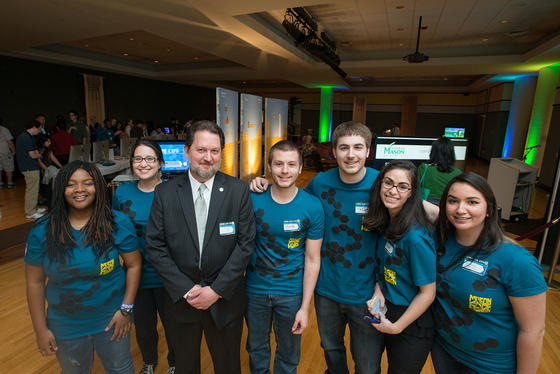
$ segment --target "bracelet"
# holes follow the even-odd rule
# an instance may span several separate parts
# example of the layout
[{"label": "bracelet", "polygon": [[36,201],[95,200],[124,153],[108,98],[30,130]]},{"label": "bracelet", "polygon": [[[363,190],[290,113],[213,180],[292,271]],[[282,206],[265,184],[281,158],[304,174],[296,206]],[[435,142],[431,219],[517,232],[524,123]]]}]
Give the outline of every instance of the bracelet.
[{"label": "bracelet", "polygon": [[120,309],[121,314],[124,316],[130,316],[132,313],[134,304],[130,304],[122,303]]}]

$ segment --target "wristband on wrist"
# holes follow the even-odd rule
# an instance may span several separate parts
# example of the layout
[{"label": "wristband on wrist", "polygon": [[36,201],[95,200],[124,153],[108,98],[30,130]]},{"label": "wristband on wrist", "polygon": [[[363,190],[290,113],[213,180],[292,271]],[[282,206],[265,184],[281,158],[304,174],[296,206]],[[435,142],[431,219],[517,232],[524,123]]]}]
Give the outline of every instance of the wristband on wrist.
[{"label": "wristband on wrist", "polygon": [[132,313],[134,304],[130,304],[122,303],[120,309],[121,314],[125,316],[130,316]]}]

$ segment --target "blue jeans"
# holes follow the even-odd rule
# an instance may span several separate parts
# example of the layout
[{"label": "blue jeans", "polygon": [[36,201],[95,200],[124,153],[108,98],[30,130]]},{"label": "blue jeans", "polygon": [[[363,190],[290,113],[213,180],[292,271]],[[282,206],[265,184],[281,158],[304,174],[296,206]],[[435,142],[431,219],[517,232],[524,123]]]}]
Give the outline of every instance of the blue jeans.
[{"label": "blue jeans", "polygon": [[277,345],[275,355],[273,374],[295,374],[300,358],[300,347],[301,335],[292,334],[291,330],[297,313],[301,306],[302,295],[267,295],[246,293],[247,302],[245,315],[248,331],[246,348],[250,357],[250,369],[252,374],[270,373],[270,340],[271,326],[273,326]]},{"label": "blue jeans", "polygon": [[92,367],[95,351],[106,372],[110,374],[134,374],[134,370],[132,358],[130,352],[130,333],[127,334],[117,342],[116,340],[110,341],[114,330],[113,328],[107,332],[103,332],[78,338],[65,340],[59,339],[56,340],[58,348],[56,355],[62,370],[61,374],[89,374]]},{"label": "blue jeans", "polygon": [[369,374],[380,373],[380,366],[381,358],[384,348],[383,335],[367,322],[363,320],[363,316],[370,315],[365,302],[361,305],[353,305],[340,303],[316,293],[314,300],[319,332],[327,366],[327,374],[348,374],[346,351],[344,343],[344,337],[347,323],[350,330],[350,349],[355,365],[355,374]]}]

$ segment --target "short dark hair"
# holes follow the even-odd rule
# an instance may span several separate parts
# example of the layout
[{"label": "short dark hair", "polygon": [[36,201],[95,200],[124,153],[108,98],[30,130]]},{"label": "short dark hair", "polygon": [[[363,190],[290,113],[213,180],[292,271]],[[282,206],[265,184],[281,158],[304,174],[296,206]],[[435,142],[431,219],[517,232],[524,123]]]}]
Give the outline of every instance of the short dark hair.
[{"label": "short dark hair", "polygon": [[72,109],[73,110],[69,110],[68,113],[68,114],[72,113],[73,114],[77,117],[79,116],[78,112],[76,110]]},{"label": "short dark hair", "polygon": [[[430,227],[419,192],[419,185],[417,169],[413,163],[407,160],[393,160],[385,165],[374,182],[370,191],[368,211],[364,219],[364,227],[386,237],[386,239],[395,241],[401,238],[409,231],[413,224],[417,223],[426,228]],[[382,182],[388,172],[395,169],[401,169],[406,171],[410,180],[411,186],[411,194],[403,206],[400,212],[394,220],[390,222],[389,212],[381,200],[380,194]],[[389,228],[389,221],[391,224]]]},{"label": "short dark hair", "polygon": [[487,209],[483,229],[474,244],[465,249],[465,251],[446,268],[446,270],[461,262],[468,255],[477,258],[479,254],[484,253],[488,254],[500,247],[504,239],[504,233],[499,221],[497,201],[491,187],[485,179],[479,175],[473,172],[466,172],[455,177],[449,181],[442,194],[439,207],[439,217],[436,226],[436,231],[439,242],[438,255],[443,255],[445,252],[445,245],[449,237],[454,234],[455,228],[448,220],[446,212],[447,199],[451,186],[456,183],[461,183],[468,184],[482,194],[487,204]]},{"label": "short dark hair", "polygon": [[200,120],[195,122],[189,127],[186,135],[185,146],[189,148],[193,144],[196,131],[206,131],[218,135],[220,139],[220,145],[222,150],[225,145],[225,139],[223,131],[214,121],[206,120]]},{"label": "short dark hair", "polygon": [[444,136],[441,136],[432,143],[429,162],[433,164],[437,165],[437,169],[441,172],[451,172],[455,159],[454,146],[450,139]]},{"label": "short dark hair", "polygon": [[292,151],[297,151],[298,155],[299,166],[303,164],[303,160],[302,153],[298,146],[293,142],[288,140],[281,140],[273,145],[270,149],[269,153],[268,154],[268,164],[270,165],[272,164],[273,156],[274,151],[285,151],[283,152]]},{"label": "short dark hair", "polygon": [[163,154],[160,146],[156,142],[146,139],[138,139],[131,149],[130,165],[132,169],[134,153],[136,149],[140,146],[145,146],[151,148],[154,152],[160,164],[160,169],[164,162]]},{"label": "short dark hair", "polygon": [[40,128],[42,125],[41,123],[34,119],[27,122],[25,127],[27,131],[29,129],[30,129],[34,127],[36,128]]},{"label": "short dark hair", "polygon": [[355,135],[360,136],[364,138],[366,147],[370,148],[371,143],[372,139],[372,135],[371,131],[367,126],[360,122],[354,121],[348,121],[340,124],[336,127],[332,135],[332,142],[333,148],[336,148],[339,138],[346,136],[351,136]]},{"label": "short dark hair", "polygon": [[42,113],[37,113],[34,118],[43,117],[47,118],[46,117],[46,115]]}]

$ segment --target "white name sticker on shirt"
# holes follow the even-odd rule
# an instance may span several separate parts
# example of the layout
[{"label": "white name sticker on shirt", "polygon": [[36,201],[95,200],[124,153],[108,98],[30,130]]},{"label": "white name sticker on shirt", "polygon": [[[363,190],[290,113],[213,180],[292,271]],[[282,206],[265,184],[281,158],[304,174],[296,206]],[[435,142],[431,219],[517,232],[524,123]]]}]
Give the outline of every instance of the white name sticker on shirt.
[{"label": "white name sticker on shirt", "polygon": [[386,242],[385,248],[386,252],[390,255],[392,255],[394,251],[394,247],[393,246],[390,242]]},{"label": "white name sticker on shirt", "polygon": [[463,262],[462,267],[464,269],[476,274],[483,276],[485,275],[488,267],[488,263],[489,262],[476,259],[474,259],[470,257],[466,257]]},{"label": "white name sticker on shirt", "polygon": [[287,232],[294,232],[300,230],[300,220],[285,220],[283,223],[284,231]]},{"label": "white name sticker on shirt", "polygon": [[357,202],[355,205],[355,213],[358,214],[363,215],[367,214],[368,208],[368,202]]},{"label": "white name sticker on shirt", "polygon": [[233,222],[226,222],[224,223],[220,223],[219,226],[219,232],[221,236],[231,235],[235,234],[235,223]]}]

